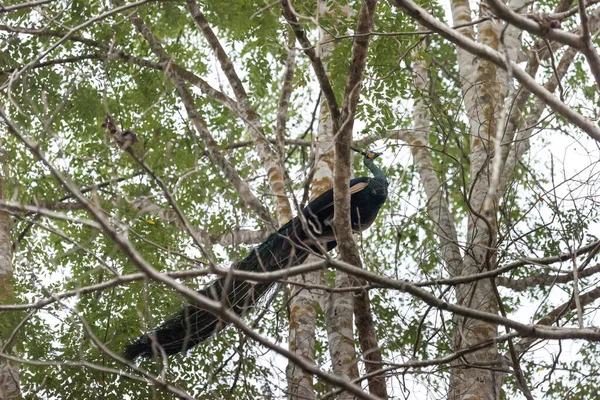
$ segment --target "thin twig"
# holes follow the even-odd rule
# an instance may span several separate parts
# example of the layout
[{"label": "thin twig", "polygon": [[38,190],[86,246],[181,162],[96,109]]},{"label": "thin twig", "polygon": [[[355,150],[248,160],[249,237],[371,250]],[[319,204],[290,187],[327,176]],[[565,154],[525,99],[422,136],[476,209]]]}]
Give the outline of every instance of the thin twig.
[{"label": "thin twig", "polygon": [[9,12],[19,10],[26,8],[31,8],[50,3],[57,0],[35,0],[37,1],[32,1],[24,3],[17,4],[9,6],[6,6],[0,5],[0,14]]}]

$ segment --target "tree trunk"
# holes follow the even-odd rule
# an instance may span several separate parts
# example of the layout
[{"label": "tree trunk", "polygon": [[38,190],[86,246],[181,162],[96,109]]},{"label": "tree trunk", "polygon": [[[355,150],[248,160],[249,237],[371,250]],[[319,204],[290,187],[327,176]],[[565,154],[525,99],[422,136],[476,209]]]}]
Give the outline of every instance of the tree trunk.
[{"label": "tree trunk", "polygon": [[[289,350],[309,361],[314,363],[315,338],[317,310],[321,303],[325,310],[326,299],[325,294],[314,290],[307,290],[300,286],[292,286],[292,296],[290,300]],[[333,134],[332,121],[325,99],[322,99],[319,108],[318,132],[315,153],[316,163],[311,185],[311,200],[317,197],[332,187],[333,167],[333,151],[332,138]],[[301,370],[292,361],[288,361],[286,372],[288,384],[288,398],[294,400],[315,398],[313,376]],[[328,60],[336,46],[330,35],[323,30],[319,31],[320,42],[326,41],[328,43],[319,45],[320,57],[326,71]],[[323,283],[321,272],[317,271],[293,278],[292,281],[305,284],[316,285]],[[319,1],[318,5],[320,12],[326,11],[327,4]],[[306,262],[315,261],[316,257],[310,256]]]},{"label": "tree trunk", "polygon": [[[13,303],[15,300],[11,281],[12,275],[12,245],[10,237],[10,223],[9,216],[4,212],[0,210],[0,304]],[[0,359],[0,400],[7,400],[20,399],[21,397],[19,382],[19,365],[4,359]],[[2,329],[2,337],[0,337],[0,343],[4,344],[11,332],[11,325],[6,323],[0,323],[0,329]],[[4,181],[0,175],[0,199],[3,199],[3,193]],[[3,317],[0,321],[7,318]],[[8,348],[3,351],[7,352]]]},{"label": "tree trunk", "polygon": [[[495,264],[496,230],[497,223],[495,210],[497,205],[497,196],[487,200],[493,206],[487,209],[484,205],[490,185],[498,120],[503,102],[498,81],[497,67],[489,61],[478,59],[470,54],[463,54],[459,51],[459,68],[461,76],[472,77],[473,81],[462,80],[461,84],[466,105],[471,137],[470,170],[470,183],[467,201],[469,205],[467,243],[461,276],[468,276],[494,268]],[[454,400],[470,399],[475,400],[489,400],[500,399],[497,391],[500,374],[493,370],[501,361],[496,346],[490,346],[467,355],[462,359],[454,362],[451,375],[449,399]],[[492,339],[498,335],[498,326],[477,320],[454,316],[453,345],[455,351]],[[490,280],[480,280],[467,284],[460,285],[456,288],[457,304],[475,309],[492,313],[498,313],[498,306]],[[498,50],[499,38],[494,21],[485,21],[480,25],[478,41]],[[466,22],[462,19],[468,11],[468,3],[454,8],[455,21]],[[474,74],[469,73],[475,65]],[[458,6],[458,1],[452,4]]]}]

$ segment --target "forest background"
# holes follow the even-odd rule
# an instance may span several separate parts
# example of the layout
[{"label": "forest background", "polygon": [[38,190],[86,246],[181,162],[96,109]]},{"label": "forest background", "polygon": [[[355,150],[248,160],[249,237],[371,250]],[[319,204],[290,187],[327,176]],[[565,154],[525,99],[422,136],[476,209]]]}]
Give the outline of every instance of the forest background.
[{"label": "forest background", "polygon": [[[322,1],[151,1],[9,0],[0,5],[0,188],[0,398],[290,398],[515,399],[519,398],[592,399],[600,386],[598,288],[598,193],[600,57],[597,52],[600,11],[597,0],[523,1]],[[343,192],[350,174],[368,176],[359,159],[352,161],[349,146],[384,152],[380,160],[390,183],[388,200],[375,223],[345,249],[280,272],[246,277],[280,282],[279,288],[243,319],[223,309],[218,314],[234,326],[184,355],[132,363],[120,358],[124,346],[195,298],[192,291],[221,274],[313,198],[336,184]]]}]

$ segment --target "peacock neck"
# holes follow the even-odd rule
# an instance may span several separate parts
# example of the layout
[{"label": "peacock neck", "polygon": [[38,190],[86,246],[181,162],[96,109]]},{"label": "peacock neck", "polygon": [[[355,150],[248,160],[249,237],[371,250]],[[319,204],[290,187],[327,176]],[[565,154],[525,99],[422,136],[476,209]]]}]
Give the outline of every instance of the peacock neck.
[{"label": "peacock neck", "polygon": [[386,181],[387,181],[386,177],[383,171],[375,164],[373,160],[366,157],[364,157],[364,163],[367,168],[371,171],[375,179]]}]

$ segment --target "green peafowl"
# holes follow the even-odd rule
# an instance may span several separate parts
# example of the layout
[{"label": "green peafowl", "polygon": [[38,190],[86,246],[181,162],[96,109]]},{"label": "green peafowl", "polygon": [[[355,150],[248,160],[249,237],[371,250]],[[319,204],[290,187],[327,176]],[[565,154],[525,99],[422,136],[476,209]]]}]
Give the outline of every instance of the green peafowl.
[{"label": "green peafowl", "polygon": [[[297,216],[268,237],[263,243],[251,250],[248,256],[235,265],[236,269],[255,272],[279,270],[286,267],[301,264],[309,254],[315,252],[320,253],[320,246],[328,251],[336,247],[337,243],[333,231],[332,223],[334,211],[333,198],[333,190],[330,189],[309,203],[302,211],[302,216]],[[150,357],[163,351],[168,355],[176,354],[187,350],[223,329],[227,325],[221,319],[201,308],[188,304],[177,314],[126,347],[124,354],[126,358],[132,360],[138,357]],[[379,210],[386,200],[388,183],[385,175],[373,160],[382,154],[373,151],[363,152],[353,148],[353,150],[363,155],[365,166],[373,173],[373,177],[361,177],[350,180],[351,208],[351,222],[353,231],[358,232],[365,230],[374,222]],[[274,283],[250,283],[244,280],[231,279],[226,285],[226,278],[220,278],[211,285],[199,291],[201,295],[221,301],[225,298],[230,309],[239,315],[252,308],[261,297],[273,287]]]}]

